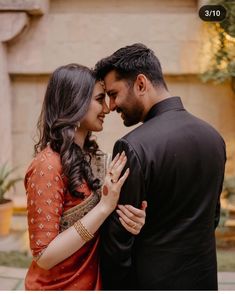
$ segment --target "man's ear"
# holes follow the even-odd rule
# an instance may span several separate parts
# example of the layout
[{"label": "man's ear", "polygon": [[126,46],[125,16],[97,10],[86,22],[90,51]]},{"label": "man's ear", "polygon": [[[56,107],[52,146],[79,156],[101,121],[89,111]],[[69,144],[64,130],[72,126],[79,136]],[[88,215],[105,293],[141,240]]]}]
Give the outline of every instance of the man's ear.
[{"label": "man's ear", "polygon": [[143,74],[139,74],[136,79],[135,84],[135,88],[137,92],[137,94],[141,95],[141,96],[145,94],[147,90],[147,87],[148,81],[145,75]]}]

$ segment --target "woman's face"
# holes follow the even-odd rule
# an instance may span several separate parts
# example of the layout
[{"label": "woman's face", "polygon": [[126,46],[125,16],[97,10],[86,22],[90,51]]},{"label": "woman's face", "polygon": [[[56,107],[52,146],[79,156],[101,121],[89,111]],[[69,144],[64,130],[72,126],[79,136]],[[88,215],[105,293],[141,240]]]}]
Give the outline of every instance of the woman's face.
[{"label": "woman's face", "polygon": [[106,103],[105,98],[105,92],[103,87],[100,82],[96,82],[92,96],[91,102],[89,106],[88,110],[86,114],[83,118],[80,123],[80,127],[89,131],[101,131],[103,128],[103,124],[105,116],[110,111]]}]

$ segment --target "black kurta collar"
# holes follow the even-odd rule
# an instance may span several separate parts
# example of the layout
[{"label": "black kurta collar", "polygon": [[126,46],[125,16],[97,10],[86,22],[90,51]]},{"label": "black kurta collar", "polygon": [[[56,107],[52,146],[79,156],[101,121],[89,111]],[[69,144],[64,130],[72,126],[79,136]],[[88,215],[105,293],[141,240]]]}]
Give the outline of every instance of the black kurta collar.
[{"label": "black kurta collar", "polygon": [[184,109],[182,102],[180,97],[176,96],[172,96],[174,97],[170,97],[160,102],[159,102],[152,106],[152,107],[147,114],[144,120],[144,122],[145,122],[154,117],[164,112],[175,109]]}]

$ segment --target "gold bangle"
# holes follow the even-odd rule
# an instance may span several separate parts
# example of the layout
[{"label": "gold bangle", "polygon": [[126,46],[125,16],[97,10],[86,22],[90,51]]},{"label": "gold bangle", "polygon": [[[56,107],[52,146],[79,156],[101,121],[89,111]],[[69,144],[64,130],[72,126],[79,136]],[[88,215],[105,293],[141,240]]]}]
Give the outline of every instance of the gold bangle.
[{"label": "gold bangle", "polygon": [[82,223],[79,219],[78,221],[73,224],[75,225],[73,225],[76,230],[83,240],[86,242],[90,241],[94,236],[94,235],[90,233]]}]

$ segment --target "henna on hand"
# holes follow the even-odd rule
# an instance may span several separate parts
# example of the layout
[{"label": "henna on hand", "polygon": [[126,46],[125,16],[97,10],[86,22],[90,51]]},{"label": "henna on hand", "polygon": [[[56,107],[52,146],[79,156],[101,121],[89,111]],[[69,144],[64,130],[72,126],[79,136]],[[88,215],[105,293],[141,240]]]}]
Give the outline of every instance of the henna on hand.
[{"label": "henna on hand", "polygon": [[106,196],[108,195],[108,188],[105,184],[103,187],[103,195]]}]

